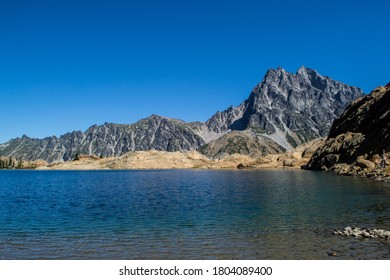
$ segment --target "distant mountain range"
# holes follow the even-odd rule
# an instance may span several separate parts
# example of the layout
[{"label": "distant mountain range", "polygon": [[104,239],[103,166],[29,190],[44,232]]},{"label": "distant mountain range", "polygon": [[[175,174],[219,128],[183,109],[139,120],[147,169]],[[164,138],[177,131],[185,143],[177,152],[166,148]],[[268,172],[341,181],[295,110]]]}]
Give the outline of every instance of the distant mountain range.
[{"label": "distant mountain range", "polygon": [[205,122],[194,122],[188,123],[180,120],[154,115],[133,124],[117,124],[107,123],[90,127],[85,132],[77,131],[65,134],[59,137],[54,136],[41,139],[35,139],[24,135],[20,138],[16,138],[0,145],[0,156],[28,160],[42,159],[49,162],[72,160],[76,154],[87,154],[105,157],[112,156],[120,156],[130,151],[158,150],[163,151],[182,151],[197,150],[210,157],[222,157],[229,154],[238,153],[254,156],[282,152],[319,137],[327,136],[332,123],[352,101],[359,97],[364,96],[362,90],[333,80],[309,68],[301,67],[295,74],[287,72],[281,68],[268,70],[263,80],[252,91],[248,99],[236,107],[231,107],[222,112],[218,112]]}]

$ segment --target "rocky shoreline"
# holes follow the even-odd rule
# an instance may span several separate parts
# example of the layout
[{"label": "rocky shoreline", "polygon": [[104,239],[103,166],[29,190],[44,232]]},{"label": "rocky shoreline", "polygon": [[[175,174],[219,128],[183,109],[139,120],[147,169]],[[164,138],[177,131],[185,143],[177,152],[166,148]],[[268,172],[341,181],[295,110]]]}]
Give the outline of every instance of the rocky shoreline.
[{"label": "rocky shoreline", "polygon": [[347,227],[342,230],[335,230],[332,234],[337,235],[348,237],[363,238],[370,238],[384,240],[390,240],[390,231],[380,229],[362,228],[356,227]]},{"label": "rocky shoreline", "polygon": [[384,168],[377,166],[373,168],[362,168],[356,165],[354,165],[341,164],[335,166],[334,172],[339,175],[352,176],[366,178],[381,182],[390,183],[390,167]]},{"label": "rocky shoreline", "polygon": [[[354,162],[349,164],[345,163],[339,163],[332,166],[329,169],[323,166],[320,170],[327,172],[333,172],[338,175],[359,177],[366,178],[381,182],[390,183],[390,165],[388,161],[386,163],[386,167],[382,167],[380,163],[379,155],[374,155],[372,159],[369,160],[363,157]],[[386,154],[386,158],[390,158],[390,153]],[[305,164],[301,169],[308,169]]]}]

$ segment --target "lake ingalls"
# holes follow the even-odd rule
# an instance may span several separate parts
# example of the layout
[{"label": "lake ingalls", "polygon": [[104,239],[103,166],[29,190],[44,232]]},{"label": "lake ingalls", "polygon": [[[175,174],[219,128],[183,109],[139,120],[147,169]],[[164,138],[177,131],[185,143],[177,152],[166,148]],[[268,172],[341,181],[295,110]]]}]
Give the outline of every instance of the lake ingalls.
[{"label": "lake ingalls", "polygon": [[324,173],[294,170],[246,170],[242,171],[174,170],[157,171],[0,171],[0,259],[326,259],[330,258],[351,259],[390,259],[390,244],[386,241],[371,239],[359,239],[333,235],[333,230],[349,226],[367,228],[390,228],[390,185],[359,178],[342,177]]}]

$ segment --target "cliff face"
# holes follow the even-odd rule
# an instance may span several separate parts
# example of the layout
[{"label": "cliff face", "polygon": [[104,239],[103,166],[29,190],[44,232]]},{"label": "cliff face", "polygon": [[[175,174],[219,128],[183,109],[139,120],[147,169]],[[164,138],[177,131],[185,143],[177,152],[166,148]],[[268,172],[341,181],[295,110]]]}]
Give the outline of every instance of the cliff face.
[{"label": "cliff face", "polygon": [[49,137],[42,139],[33,139],[26,136],[14,139],[0,145],[0,156],[13,157],[17,159],[31,160],[42,159],[50,162],[72,160],[76,154],[93,154],[106,157],[111,156],[120,156],[131,151],[159,150],[164,151],[186,151],[198,149],[211,158],[229,154],[240,153],[254,156],[290,150],[298,145],[327,134],[332,122],[345,108],[350,102],[363,95],[360,89],[343,84],[321,75],[312,69],[301,67],[296,74],[289,73],[281,68],[269,70],[261,83],[254,88],[248,99],[238,106],[229,108],[222,112],[218,112],[205,123],[198,122],[188,123],[179,120],[153,115],[134,124],[125,125],[115,124],[94,125],[84,132],[76,131],[57,137]]},{"label": "cliff face", "polygon": [[[380,163],[383,152],[390,153],[390,83],[384,87],[379,87],[366,96],[360,98],[352,103],[339,118],[335,120],[330,130],[329,135],[324,145],[318,149],[306,166],[307,169],[319,170],[320,169],[328,169],[353,174],[361,169],[374,169]],[[347,167],[352,170],[347,171]]]}]

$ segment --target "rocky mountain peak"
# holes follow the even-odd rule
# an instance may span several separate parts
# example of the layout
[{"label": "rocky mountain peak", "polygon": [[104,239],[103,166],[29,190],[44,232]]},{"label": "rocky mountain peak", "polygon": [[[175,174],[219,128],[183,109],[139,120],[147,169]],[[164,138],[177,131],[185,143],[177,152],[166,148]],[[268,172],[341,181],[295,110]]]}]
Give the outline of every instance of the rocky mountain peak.
[{"label": "rocky mountain peak", "polygon": [[154,114],[150,115],[150,116],[145,118],[145,120],[149,119],[153,119],[160,120],[164,119],[165,117],[155,114]]},{"label": "rocky mountain peak", "polygon": [[286,70],[279,66],[279,67],[275,69],[271,68],[267,71],[263,79],[262,83],[270,84],[274,83],[278,83],[284,79],[288,77],[288,72],[286,72]]},{"label": "rocky mountain peak", "polygon": [[324,79],[326,78],[319,74],[316,70],[302,66],[299,68],[295,74],[291,73],[290,73],[280,66],[275,69],[271,68],[267,71],[263,79],[262,83],[269,83],[278,82],[282,80],[297,79],[303,79],[307,81],[311,81],[317,78]]},{"label": "rocky mountain peak", "polygon": [[304,77],[316,77],[318,76],[324,78],[315,70],[310,68],[304,67],[306,66],[301,66],[296,73],[297,76]]},{"label": "rocky mountain peak", "polygon": [[277,143],[285,149],[289,150],[298,145],[317,138],[326,136],[334,119],[339,116],[348,104],[364,94],[361,89],[349,86],[325,76],[320,75],[317,71],[302,66],[296,74],[290,73],[280,67],[276,69],[269,69],[261,82],[252,91],[248,99],[238,106],[218,113],[208,120],[206,124],[211,131],[221,133],[234,130],[251,130],[257,135],[268,137]]},{"label": "rocky mountain peak", "polygon": [[[300,81],[303,81],[312,85],[316,87],[317,84],[324,84],[324,81],[328,79],[321,75],[315,70],[302,66],[296,73],[294,77]],[[323,87],[319,89],[323,89],[325,87]]]}]

